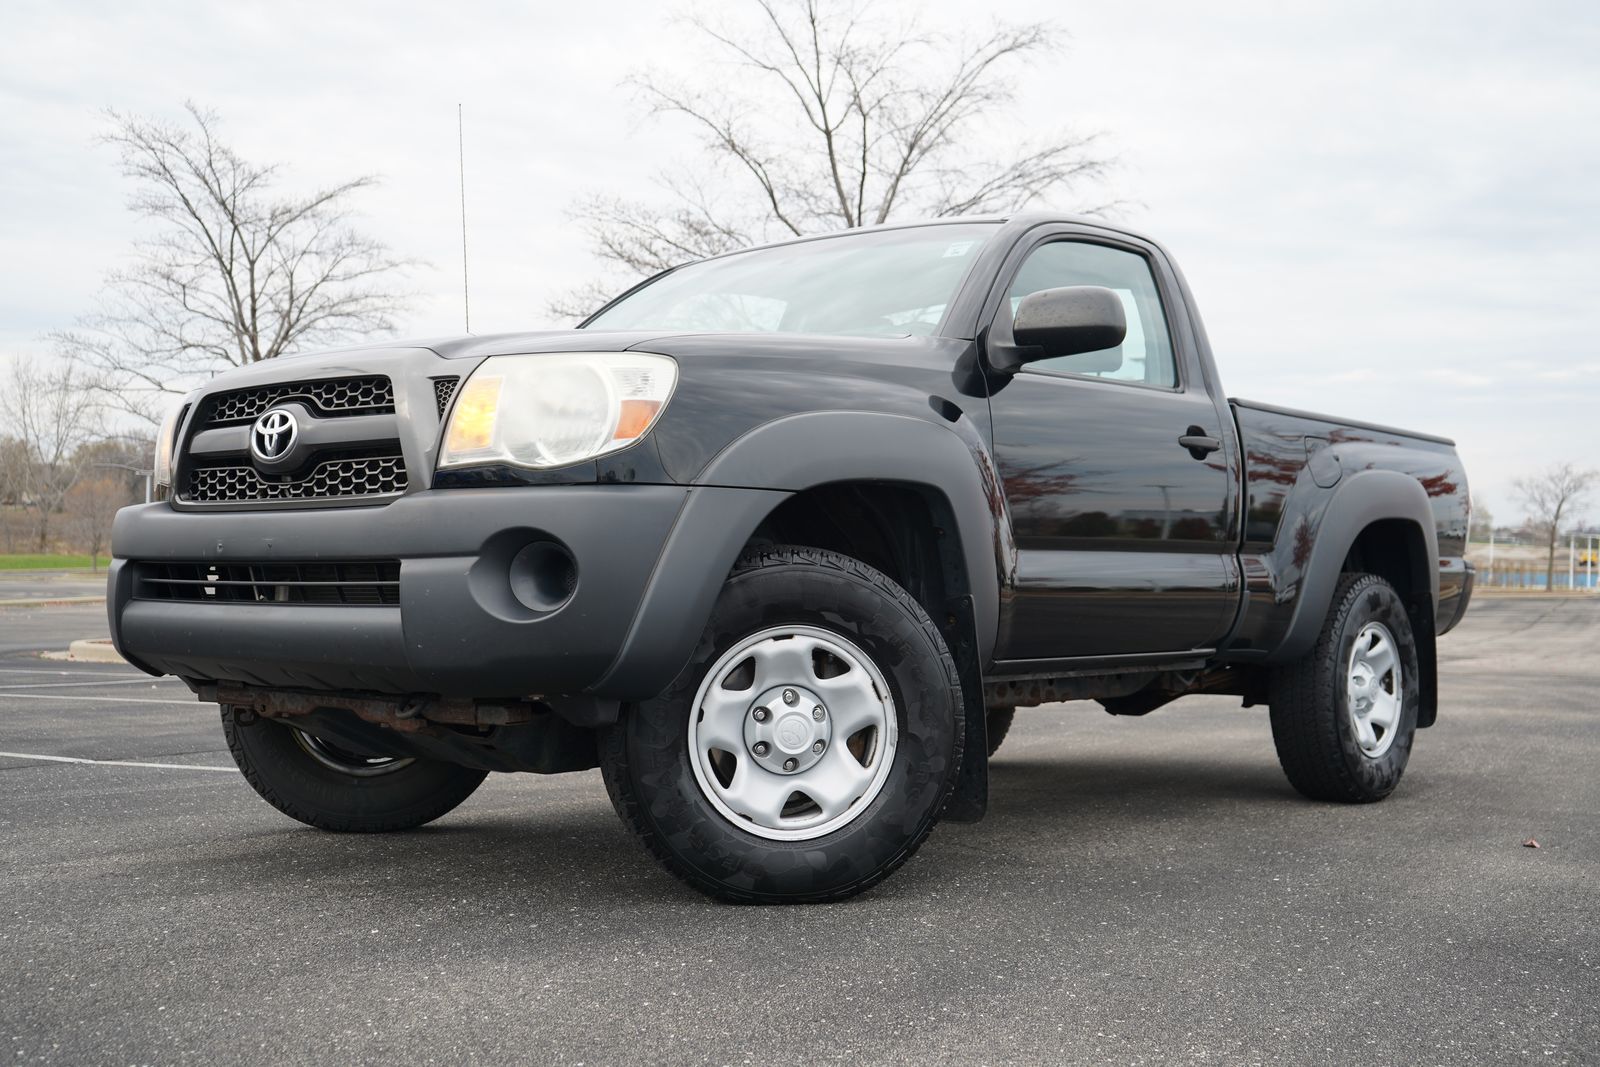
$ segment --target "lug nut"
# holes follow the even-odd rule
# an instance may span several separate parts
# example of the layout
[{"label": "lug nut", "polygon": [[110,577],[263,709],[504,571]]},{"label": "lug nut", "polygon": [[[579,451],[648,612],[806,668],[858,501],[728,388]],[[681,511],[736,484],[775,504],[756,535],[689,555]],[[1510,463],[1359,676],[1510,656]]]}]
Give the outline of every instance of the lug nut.
[{"label": "lug nut", "polygon": [[770,750],[770,745],[766,742],[762,741],[754,743],[753,749],[754,754],[759,757],[763,757],[767,755]]},{"label": "lug nut", "polygon": [[757,706],[752,713],[752,718],[759,723],[767,721],[770,714],[769,710],[763,706]]},{"label": "lug nut", "polygon": [[820,754],[825,750],[825,743],[819,739],[813,744],[812,749],[813,753]]},{"label": "lug nut", "polygon": [[796,769],[797,765],[797,760],[793,758],[785,759],[783,766],[784,771],[792,771]]},{"label": "lug nut", "polygon": [[783,699],[786,704],[792,705],[796,703],[798,699],[798,693],[793,689],[785,689],[782,695]]},{"label": "lug nut", "polygon": [[825,716],[825,709],[820,705],[816,705],[812,710],[812,716],[815,721],[821,722]]}]

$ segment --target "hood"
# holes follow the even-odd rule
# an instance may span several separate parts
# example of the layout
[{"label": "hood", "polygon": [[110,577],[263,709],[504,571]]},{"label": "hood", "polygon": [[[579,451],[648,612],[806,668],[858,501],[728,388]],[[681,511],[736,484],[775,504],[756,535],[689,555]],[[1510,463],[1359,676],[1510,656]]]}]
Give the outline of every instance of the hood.
[{"label": "hood", "polygon": [[445,358],[477,358],[507,354],[527,354],[549,352],[619,352],[670,334],[659,331],[636,331],[622,332],[567,329],[464,337],[418,342],[414,347],[424,347]]}]

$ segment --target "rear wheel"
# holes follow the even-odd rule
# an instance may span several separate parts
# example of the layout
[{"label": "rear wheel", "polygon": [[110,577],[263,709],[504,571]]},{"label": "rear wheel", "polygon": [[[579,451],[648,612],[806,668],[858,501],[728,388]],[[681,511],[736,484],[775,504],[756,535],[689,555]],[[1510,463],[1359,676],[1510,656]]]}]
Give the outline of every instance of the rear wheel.
[{"label": "rear wheel", "polygon": [[1380,576],[1359,573],[1342,576],[1317,643],[1302,660],[1274,670],[1270,683],[1271,723],[1280,763],[1292,785],[1311,799],[1367,803],[1385,798],[1397,786],[1408,760],[1416,726],[1420,673],[1414,636],[1405,606],[1392,586]]},{"label": "rear wheel", "polygon": [[770,548],[742,559],[726,583],[693,658],[665,694],[630,708],[601,741],[604,778],[618,813],[671,872],[707,894],[734,902],[816,902],[848,897],[878,882],[905,861],[929,834],[956,778],[964,738],[961,689],[954,663],[936,627],[917,603],[889,578],[856,560],[820,549]]},{"label": "rear wheel", "polygon": [[235,760],[251,787],[278,810],[305,824],[335,832],[378,832],[412,829],[445,815],[473,794],[488,772],[436,761],[359,753],[245,709],[222,705],[221,713],[225,736]]}]

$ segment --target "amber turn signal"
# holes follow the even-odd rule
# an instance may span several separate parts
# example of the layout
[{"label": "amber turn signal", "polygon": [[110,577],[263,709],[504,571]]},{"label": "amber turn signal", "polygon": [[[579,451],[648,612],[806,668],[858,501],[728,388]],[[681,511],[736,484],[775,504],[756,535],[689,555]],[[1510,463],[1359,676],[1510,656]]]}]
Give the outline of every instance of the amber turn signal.
[{"label": "amber turn signal", "polygon": [[446,446],[448,452],[459,453],[488,449],[493,442],[501,388],[503,380],[500,376],[472,376],[457,399],[450,423]]}]

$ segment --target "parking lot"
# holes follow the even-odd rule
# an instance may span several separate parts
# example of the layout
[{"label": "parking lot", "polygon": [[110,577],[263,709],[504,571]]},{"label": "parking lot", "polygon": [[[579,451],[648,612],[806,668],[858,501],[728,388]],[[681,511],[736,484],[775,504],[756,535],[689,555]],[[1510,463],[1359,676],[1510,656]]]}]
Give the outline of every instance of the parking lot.
[{"label": "parking lot", "polygon": [[1483,599],[1442,647],[1443,709],[1439,726],[1421,734],[1401,790],[1384,805],[1342,808],[1299,800],[1277,769],[1263,709],[1242,710],[1228,698],[1192,698],[1143,719],[1113,719],[1087,703],[1026,711],[993,766],[991,815],[981,824],[942,826],[912,864],[852,903],[810,908],[735,908],[710,903],[661,872],[613,816],[597,772],[555,778],[495,775],[459,810],[418,833],[374,837],[328,836],[290,822],[256,798],[231,766],[212,707],[196,704],[182,685],[118,666],[53,663],[33,653],[105,631],[100,605],[0,609],[0,1033],[7,1063],[331,1062],[1022,1063],[1597,1061],[1600,1045],[1600,600]]}]

